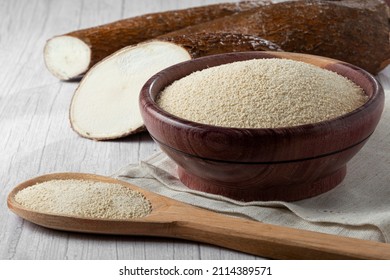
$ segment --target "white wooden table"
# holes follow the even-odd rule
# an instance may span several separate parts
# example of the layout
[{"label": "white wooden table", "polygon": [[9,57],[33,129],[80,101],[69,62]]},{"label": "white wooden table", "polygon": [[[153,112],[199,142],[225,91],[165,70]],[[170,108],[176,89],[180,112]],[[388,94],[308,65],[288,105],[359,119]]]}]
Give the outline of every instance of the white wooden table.
[{"label": "white wooden table", "polygon": [[203,244],[170,239],[140,237],[106,236],[63,232],[46,229],[25,221],[8,210],[6,203],[7,195],[14,186],[23,181],[36,176],[56,172],[82,172],[109,175],[126,165],[144,159],[154,153],[158,149],[147,133],[132,136],[120,141],[98,142],[81,138],[72,131],[68,119],[68,109],[74,91],[77,86],[77,82],[62,82],[52,76],[45,68],[42,54],[45,41],[51,37],[78,29],[97,25],[124,18],[146,13],[227,1],[199,0],[187,1],[173,0],[123,1],[97,0],[0,0],[0,138],[0,259],[254,259],[255,257]]},{"label": "white wooden table", "polygon": [[[68,118],[69,104],[78,82],[62,82],[53,77],[45,68],[42,55],[45,41],[51,37],[71,31],[141,14],[159,11],[227,1],[229,0],[194,0],[190,1],[170,0],[151,0],[145,1],[117,0],[0,0],[0,153],[0,259],[244,259],[257,259],[252,256],[204,244],[170,239],[142,237],[110,236],[70,233],[46,229],[23,220],[9,211],[6,204],[7,195],[16,184],[39,175],[56,172],[82,172],[109,175],[126,165],[147,158],[158,149],[147,133],[132,136],[119,141],[99,142],[88,140],[80,137],[71,130]],[[385,87],[389,88],[390,68],[378,76]]]}]

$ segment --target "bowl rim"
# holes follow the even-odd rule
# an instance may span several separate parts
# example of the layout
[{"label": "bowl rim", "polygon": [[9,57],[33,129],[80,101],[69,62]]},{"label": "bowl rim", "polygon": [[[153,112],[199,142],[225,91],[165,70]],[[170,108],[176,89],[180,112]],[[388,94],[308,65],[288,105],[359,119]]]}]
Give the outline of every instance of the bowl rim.
[{"label": "bowl rim", "polygon": [[[336,62],[340,66],[348,67],[348,68],[359,72],[372,82],[373,90],[373,94],[369,96],[366,102],[354,110],[342,115],[326,120],[318,122],[292,126],[284,126],[272,128],[245,128],[211,125],[193,121],[179,117],[161,108],[151,95],[151,92],[154,88],[161,77],[187,65],[195,63],[200,61],[209,60],[225,56],[260,53],[269,54],[273,55],[282,53],[287,54],[294,54],[296,53],[286,52],[263,51],[259,52],[254,51],[250,52],[239,52],[213,55],[197,58],[179,63],[166,68],[154,75],[146,82],[141,91],[141,97],[149,104],[154,106],[150,107],[158,114],[164,118],[166,118],[178,125],[186,127],[218,130],[221,129],[247,130],[253,132],[259,133],[272,131],[277,133],[279,132],[284,133],[286,129],[291,130],[305,130],[306,132],[314,127],[331,124],[339,120],[344,120],[359,113],[372,104],[379,95],[384,94],[382,86],[375,77],[363,69],[351,64],[330,58],[308,54],[298,54],[300,55],[314,58],[318,58]],[[276,57],[263,57],[266,59],[279,58]],[[196,71],[200,71],[210,67],[205,67]],[[326,69],[337,73],[335,70],[324,68]],[[228,64],[226,62],[218,65]],[[180,77],[183,78],[191,74]],[[255,59],[257,58],[252,58],[247,60]],[[350,78],[341,75],[348,79]],[[286,57],[279,57],[284,59]]]}]

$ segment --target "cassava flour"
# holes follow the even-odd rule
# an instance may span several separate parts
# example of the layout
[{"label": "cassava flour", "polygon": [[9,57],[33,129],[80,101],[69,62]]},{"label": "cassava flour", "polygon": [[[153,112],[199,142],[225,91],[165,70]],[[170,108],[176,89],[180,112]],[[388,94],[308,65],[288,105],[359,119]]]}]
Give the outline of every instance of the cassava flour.
[{"label": "cassava flour", "polygon": [[200,123],[225,127],[248,128],[266,128],[287,127],[318,122],[334,118],[352,111],[365,103],[368,98],[362,89],[351,81],[338,74],[307,63],[284,59],[256,59],[217,66],[193,73],[171,84],[159,96],[157,103],[164,110],[179,117]]},{"label": "cassava flour", "polygon": [[20,191],[16,194],[15,199],[21,205],[34,211],[53,214],[67,215],[79,217],[115,219],[128,219],[142,217],[148,215],[151,211],[151,203],[139,192],[118,184],[107,183],[88,180],[76,180],[70,179],[68,180],[54,180],[48,181],[31,186]]}]

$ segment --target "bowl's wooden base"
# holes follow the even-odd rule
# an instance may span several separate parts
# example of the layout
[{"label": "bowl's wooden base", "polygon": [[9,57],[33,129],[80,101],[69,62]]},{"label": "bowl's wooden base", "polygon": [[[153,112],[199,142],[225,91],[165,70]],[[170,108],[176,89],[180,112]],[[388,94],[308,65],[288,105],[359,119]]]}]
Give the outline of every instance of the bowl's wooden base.
[{"label": "bowl's wooden base", "polygon": [[342,182],[346,174],[346,166],[344,166],[327,176],[321,178],[311,183],[296,185],[286,185],[274,186],[265,188],[261,185],[249,188],[241,187],[233,188],[230,186],[225,186],[220,183],[216,183],[208,181],[202,178],[188,173],[180,167],[178,167],[178,171],[179,177],[183,184],[192,189],[205,192],[224,196],[241,201],[269,201],[273,200],[288,201],[296,201],[316,196],[332,189]]}]

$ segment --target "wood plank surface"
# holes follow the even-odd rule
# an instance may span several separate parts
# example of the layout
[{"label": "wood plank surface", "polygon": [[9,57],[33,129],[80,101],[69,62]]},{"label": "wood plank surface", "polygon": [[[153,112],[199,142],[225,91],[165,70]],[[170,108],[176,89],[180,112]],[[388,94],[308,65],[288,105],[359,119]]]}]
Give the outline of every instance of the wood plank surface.
[{"label": "wood plank surface", "polygon": [[[6,203],[7,195],[15,185],[30,178],[49,173],[60,172],[79,172],[109,175],[128,164],[136,163],[159,150],[147,133],[138,134],[119,141],[97,142],[82,138],[71,130],[68,118],[68,111],[73,92],[77,86],[77,82],[61,82],[50,74],[45,68],[42,53],[45,41],[53,36],[127,17],[153,12],[221,2],[235,2],[228,0],[199,0],[185,1],[175,0],[121,1],[99,0],[0,0],[0,7],[0,119],[0,202],[0,259],[168,259],[260,259],[253,256],[209,245],[165,238],[114,236],[105,236],[64,232],[47,229],[25,221],[8,210]],[[384,71],[378,76],[385,87],[390,88],[390,71]]]},{"label": "wood plank surface", "polygon": [[6,205],[6,198],[11,189],[20,182],[39,175],[56,172],[82,172],[109,175],[126,165],[146,158],[156,152],[157,148],[147,133],[132,136],[119,141],[97,142],[79,137],[71,130],[68,119],[68,109],[73,92],[77,86],[77,82],[61,82],[50,74],[45,68],[42,53],[46,40],[53,36],[62,34],[76,29],[89,27],[128,17],[154,12],[228,1],[204,0],[185,1],[173,0],[126,1],[94,0],[17,0],[13,1],[1,0],[0,5],[0,83],[2,87],[0,94],[0,147],[1,151],[0,164],[0,251],[0,259],[256,259],[252,256],[213,246],[165,238],[106,236],[62,232],[46,229],[24,221],[9,211]]}]

